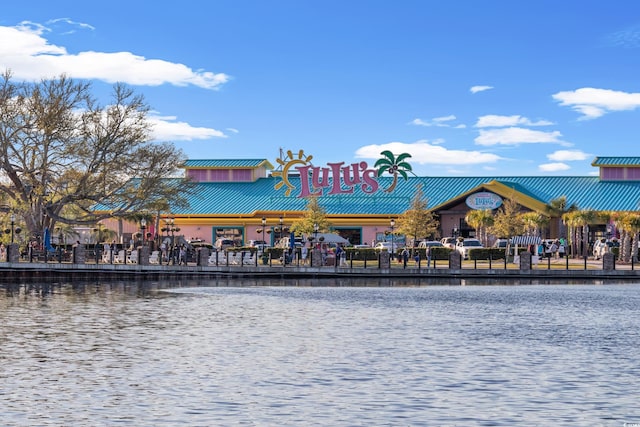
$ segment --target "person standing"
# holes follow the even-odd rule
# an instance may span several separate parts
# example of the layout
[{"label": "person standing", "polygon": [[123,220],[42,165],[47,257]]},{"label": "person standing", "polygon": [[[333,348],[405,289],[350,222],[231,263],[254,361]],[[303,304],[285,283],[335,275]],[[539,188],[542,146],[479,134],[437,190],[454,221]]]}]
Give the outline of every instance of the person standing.
[{"label": "person standing", "polygon": [[409,256],[409,252],[405,246],[401,254],[402,255],[403,267],[404,268],[406,269],[408,261]]},{"label": "person standing", "polygon": [[336,248],[335,255],[335,266],[339,266],[342,265],[342,258],[343,250],[341,246],[339,244]]},{"label": "person standing", "polygon": [[182,265],[184,262],[184,265],[187,265],[186,258],[186,249],[185,245],[181,245],[179,251],[179,258],[178,265]]}]

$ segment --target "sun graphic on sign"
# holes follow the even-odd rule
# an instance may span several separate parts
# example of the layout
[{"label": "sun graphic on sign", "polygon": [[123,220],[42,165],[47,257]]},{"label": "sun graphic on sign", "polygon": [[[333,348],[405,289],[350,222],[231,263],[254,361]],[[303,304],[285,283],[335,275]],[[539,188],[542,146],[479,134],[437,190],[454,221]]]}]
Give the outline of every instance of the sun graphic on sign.
[{"label": "sun graphic on sign", "polygon": [[285,158],[283,159],[279,158],[275,161],[282,166],[282,170],[273,172],[271,176],[282,179],[274,186],[274,190],[279,190],[284,187],[285,188],[285,196],[290,196],[291,192],[296,188],[288,179],[289,170],[296,165],[308,165],[314,156],[305,156],[304,150],[299,150],[296,157],[291,150],[288,150]]}]

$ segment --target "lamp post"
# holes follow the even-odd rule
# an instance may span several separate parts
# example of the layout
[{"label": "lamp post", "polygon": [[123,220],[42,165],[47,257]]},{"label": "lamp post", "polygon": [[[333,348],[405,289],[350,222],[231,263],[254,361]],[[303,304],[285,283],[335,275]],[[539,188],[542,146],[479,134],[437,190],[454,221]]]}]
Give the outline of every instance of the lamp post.
[{"label": "lamp post", "polygon": [[280,231],[279,236],[279,240],[281,240],[283,236],[283,228],[284,220],[282,216],[280,216],[279,219],[279,229]]},{"label": "lamp post", "polygon": [[392,218],[390,221],[391,237],[391,244],[392,242],[391,249],[392,247],[391,254],[391,259],[395,259],[394,252],[394,233],[395,223],[395,219]]},{"label": "lamp post", "polygon": [[15,214],[12,213],[10,217],[11,233],[11,242],[13,245],[14,241],[15,223]]},{"label": "lamp post", "polygon": [[58,242],[58,262],[60,263],[62,262],[63,246],[63,242],[64,236],[62,232],[62,229],[59,229]]},{"label": "lamp post", "polygon": [[142,246],[145,246],[146,244],[146,232],[145,234],[147,224],[146,219],[142,218],[140,222],[141,226],[142,234]]},{"label": "lamp post", "polygon": [[317,235],[319,230],[319,226],[318,223],[314,223],[313,225],[314,243],[317,241]]},{"label": "lamp post", "polygon": [[457,226],[454,226],[453,231],[452,229],[452,234],[454,238],[454,240],[457,239],[458,235],[458,230]]},{"label": "lamp post", "polygon": [[261,218],[262,230],[262,236],[263,246],[262,251],[264,252],[265,247],[266,245],[265,236],[266,218],[264,217]]},{"label": "lamp post", "polygon": [[160,230],[166,233],[167,240],[171,235],[171,246],[169,251],[169,255],[167,259],[167,265],[169,265],[169,262],[173,262],[175,264],[174,254],[175,248],[175,232],[180,231],[180,228],[175,226],[175,221],[173,217],[168,217],[165,221],[165,226]]}]

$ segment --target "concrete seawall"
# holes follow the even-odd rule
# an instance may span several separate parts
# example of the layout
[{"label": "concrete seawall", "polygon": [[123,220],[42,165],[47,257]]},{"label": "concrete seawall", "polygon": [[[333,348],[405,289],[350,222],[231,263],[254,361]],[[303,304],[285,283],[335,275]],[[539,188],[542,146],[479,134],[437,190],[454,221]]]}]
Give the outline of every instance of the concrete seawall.
[{"label": "concrete seawall", "polygon": [[30,281],[116,280],[159,280],[197,278],[201,279],[214,278],[330,278],[334,277],[351,278],[400,278],[413,280],[428,279],[497,279],[508,280],[512,279],[567,280],[640,281],[640,271],[623,265],[613,270],[571,268],[573,269],[541,269],[467,268],[373,268],[286,266],[208,266],[146,265],[47,263],[0,263],[0,282],[11,283]]}]

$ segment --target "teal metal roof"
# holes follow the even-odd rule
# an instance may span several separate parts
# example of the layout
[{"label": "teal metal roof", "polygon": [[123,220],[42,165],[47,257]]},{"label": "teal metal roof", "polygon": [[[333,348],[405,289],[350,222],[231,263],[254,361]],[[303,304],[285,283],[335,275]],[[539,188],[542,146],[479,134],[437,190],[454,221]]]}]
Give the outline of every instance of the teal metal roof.
[{"label": "teal metal roof", "polygon": [[[374,194],[365,194],[357,187],[352,194],[332,195],[324,195],[319,198],[320,205],[331,215],[398,215],[407,210],[414,195],[418,184],[422,184],[422,189],[429,207],[438,206],[490,182],[497,181],[521,193],[545,203],[562,196],[566,196],[568,205],[575,204],[582,209],[629,211],[640,210],[640,181],[602,181],[597,177],[585,177],[410,177],[408,181],[400,180],[394,192],[390,193],[379,191]],[[196,183],[196,194],[189,197],[190,209],[186,210],[174,209],[175,214],[210,215],[252,215],[257,211],[305,211],[307,201],[294,196],[286,197],[282,190],[275,190],[274,186],[280,182],[279,178],[269,177],[246,183]],[[377,179],[381,188],[387,188],[391,181],[391,177],[382,177]],[[300,177],[290,176],[289,180],[298,190]]]},{"label": "teal metal roof", "polygon": [[640,167],[640,157],[596,157],[592,163],[592,166],[636,166]]},{"label": "teal metal roof", "polygon": [[189,159],[184,164],[184,168],[254,168],[262,166],[266,166],[269,169],[273,169],[273,165],[265,159]]}]

